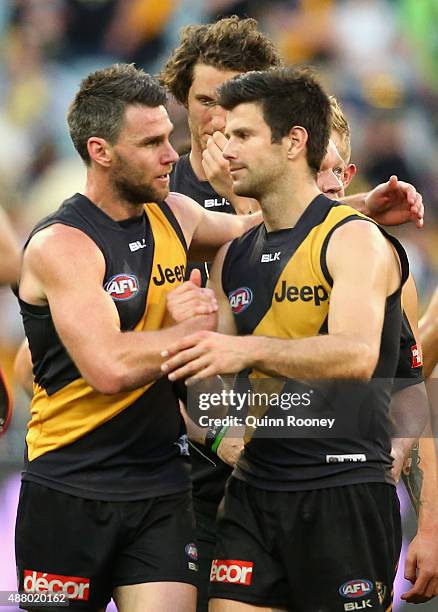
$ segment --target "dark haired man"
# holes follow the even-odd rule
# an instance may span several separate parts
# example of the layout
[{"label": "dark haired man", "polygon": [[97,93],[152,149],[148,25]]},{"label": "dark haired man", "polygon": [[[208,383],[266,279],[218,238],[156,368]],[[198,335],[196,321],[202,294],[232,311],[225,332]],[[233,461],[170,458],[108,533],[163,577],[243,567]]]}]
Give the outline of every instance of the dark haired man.
[{"label": "dark haired man", "polygon": [[[241,75],[220,87],[218,102],[228,111],[224,155],[229,162],[235,194],[256,198],[260,202],[264,223],[220,250],[210,277],[220,305],[221,330],[240,335],[234,338],[213,332],[199,332],[174,343],[162,354],[168,358],[162,369],[172,379],[202,379],[222,373],[236,373],[249,369],[252,381],[271,375],[290,378],[288,390],[301,389],[305,380],[326,379],[360,381],[375,377],[388,379],[382,394],[377,393],[372,408],[380,428],[378,439],[331,438],[271,439],[256,436],[247,444],[227,488],[224,509],[219,521],[219,541],[211,572],[212,610],[348,609],[352,592],[362,606],[386,611],[391,602],[391,588],[400,549],[400,516],[391,474],[390,441],[387,397],[398,358],[401,317],[400,292],[408,273],[406,255],[397,241],[384,236],[377,226],[347,206],[336,206],[319,193],[315,180],[328,144],[331,125],[330,101],[317,82],[308,72],[283,70]],[[230,308],[229,300],[244,286],[250,295],[244,308]],[[339,384],[334,406],[349,401],[343,386]],[[361,460],[333,462],[330,457],[354,457]],[[300,550],[315,551],[304,563]]]},{"label": "dark haired man", "polygon": [[[225,112],[217,103],[217,88],[233,76],[253,70],[262,70],[281,65],[281,59],[271,40],[258,30],[254,19],[240,19],[235,16],[222,19],[215,23],[188,26],[182,32],[180,45],[173,52],[161,74],[161,80],[175,98],[187,108],[191,140],[191,152],[182,156],[175,165],[170,178],[170,190],[190,196],[205,208],[233,214],[258,210],[258,204],[254,199],[235,195],[228,165],[222,154],[226,141],[222,133],[225,125]],[[189,435],[192,441],[193,495],[197,524],[199,571],[198,612],[207,609],[206,589],[215,542],[217,507],[222,497],[225,483],[232,470],[228,464],[233,464],[240,448],[232,438],[225,436],[213,454],[211,447],[215,430],[210,431],[205,445],[205,432],[188,423]],[[400,183],[398,194],[394,191],[390,208],[400,203],[404,205],[389,222],[401,223],[409,218],[407,211],[410,205],[421,207],[421,199],[410,186]],[[381,215],[382,197],[387,197],[386,187],[381,186],[367,199],[359,197],[351,204],[360,207],[365,214]],[[325,174],[327,193],[340,187],[331,171]],[[188,270],[199,267],[204,285],[208,274],[208,264],[198,265],[191,263]]]},{"label": "dark haired man", "polygon": [[174,391],[160,372],[162,346],[198,329],[215,328],[214,306],[205,292],[206,309],[183,324],[174,324],[166,309],[166,295],[183,281],[188,245],[207,249],[205,255],[254,224],[252,217],[224,217],[204,210],[187,197],[169,193],[169,174],[178,156],[168,140],[173,127],[165,109],[166,91],[151,77],[132,65],[118,64],[89,75],[82,83],[68,113],[70,135],[88,170],[84,194],[76,194],[35,227],[26,243],[18,295],[34,368],[35,385],[26,444],[26,459],[17,518],[16,553],[20,591],[66,591],[72,608],[96,612],[105,608],[112,594],[121,612],[179,610],[194,611],[196,562],[185,430]]}]

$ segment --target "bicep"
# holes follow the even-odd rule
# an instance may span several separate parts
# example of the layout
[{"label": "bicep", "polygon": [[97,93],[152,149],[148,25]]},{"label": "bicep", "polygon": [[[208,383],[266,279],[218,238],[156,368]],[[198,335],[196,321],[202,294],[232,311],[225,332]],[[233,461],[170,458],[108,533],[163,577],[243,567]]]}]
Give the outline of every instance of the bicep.
[{"label": "bicep", "polygon": [[329,333],[351,335],[370,346],[374,351],[378,351],[383,323],[387,296],[397,288],[397,274],[399,280],[399,273],[396,260],[391,248],[377,228],[366,221],[349,222],[334,232],[327,250],[327,264],[333,279],[333,287],[331,295],[328,325]]},{"label": "bicep", "polygon": [[91,378],[99,363],[104,364],[116,335],[120,330],[120,322],[117,310],[111,298],[105,291],[102,284],[105,272],[105,262],[102,253],[88,237],[78,230],[64,227],[54,232],[48,240],[29,245],[25,260],[25,277],[31,275],[38,285],[49,306],[54,325],[62,342],[84,378]]}]

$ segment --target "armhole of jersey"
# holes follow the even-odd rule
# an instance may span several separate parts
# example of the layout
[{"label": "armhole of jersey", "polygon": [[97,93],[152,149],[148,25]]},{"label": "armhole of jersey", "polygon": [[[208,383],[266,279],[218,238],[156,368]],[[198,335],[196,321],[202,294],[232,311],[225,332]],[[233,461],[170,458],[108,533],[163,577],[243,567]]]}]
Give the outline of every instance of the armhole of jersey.
[{"label": "armhole of jersey", "polygon": [[[22,252],[23,254],[30,241],[36,234],[50,226],[56,224],[64,225],[70,227],[77,229],[93,241],[96,246],[102,254],[105,262],[106,270],[109,266],[109,264],[106,251],[103,245],[97,236],[92,236],[86,232],[83,228],[67,220],[52,219],[49,221],[39,226],[30,234],[23,247]],[[18,299],[22,301],[19,297],[19,283],[18,283],[14,292]],[[26,302],[22,302],[26,304]]]},{"label": "armhole of jersey", "polygon": [[321,269],[323,273],[326,280],[331,287],[333,286],[333,280],[328,270],[326,259],[326,255],[329,241],[332,235],[335,230],[348,222],[352,220],[361,220],[373,223],[375,222],[371,220],[358,215],[353,214],[343,219],[333,226],[328,233],[324,240],[321,250],[320,257],[320,261]]},{"label": "armhole of jersey", "polygon": [[320,259],[321,268],[325,278],[331,287],[333,284],[333,280],[328,270],[326,259],[326,255],[329,241],[334,231],[341,226],[350,221],[355,220],[360,220],[372,223],[377,227],[388,241],[392,244],[396,251],[399,258],[401,273],[401,277],[400,290],[403,286],[409,277],[409,261],[405,250],[399,241],[371,219],[356,215],[351,215],[342,220],[338,223],[330,230],[325,239],[321,250]]},{"label": "armhole of jersey", "polygon": [[172,227],[176,233],[186,253],[188,252],[188,246],[186,242],[185,238],[180,225],[177,220],[173,212],[169,206],[165,201],[157,203],[159,207]]},{"label": "armhole of jersey", "polygon": [[405,284],[409,276],[409,262],[407,254],[404,248],[398,240],[384,229],[378,226],[384,235],[393,246],[395,249],[399,258],[400,265],[401,271],[401,288]]},{"label": "armhole of jersey", "polygon": [[229,289],[228,287],[229,273],[231,265],[231,260],[233,252],[237,243],[237,240],[233,240],[229,246],[226,254],[223,261],[221,280],[224,293],[228,296]]}]

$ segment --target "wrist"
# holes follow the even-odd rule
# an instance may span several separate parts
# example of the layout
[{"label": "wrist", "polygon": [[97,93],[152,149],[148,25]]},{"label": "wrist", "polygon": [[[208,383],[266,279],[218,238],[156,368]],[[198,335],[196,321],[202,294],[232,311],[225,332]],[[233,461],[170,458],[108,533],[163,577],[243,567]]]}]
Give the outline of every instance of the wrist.
[{"label": "wrist", "polygon": [[359,194],[358,197],[358,206],[357,211],[367,216],[371,216],[371,212],[369,204],[368,195],[369,197],[370,192],[366,192],[368,193]]},{"label": "wrist", "polygon": [[229,427],[229,426],[220,425],[218,426],[210,426],[207,431],[205,436],[205,440],[204,444],[211,452],[216,453],[219,446]]}]

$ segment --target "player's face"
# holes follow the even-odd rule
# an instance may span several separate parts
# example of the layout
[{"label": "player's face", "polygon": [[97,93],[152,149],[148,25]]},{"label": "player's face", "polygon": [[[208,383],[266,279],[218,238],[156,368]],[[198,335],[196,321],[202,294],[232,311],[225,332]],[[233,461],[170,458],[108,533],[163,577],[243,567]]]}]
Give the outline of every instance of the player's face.
[{"label": "player's face", "polygon": [[[335,130],[332,130],[331,135],[331,139],[334,143],[338,151],[342,158],[342,173],[341,180],[343,184],[344,191],[346,190],[357,171],[356,165],[349,163],[349,158],[346,159],[344,155],[343,157],[344,144],[340,133]],[[342,195],[339,197],[343,197]]]},{"label": "player's face", "polygon": [[239,105],[227,114],[227,120],[225,132],[228,142],[223,152],[224,157],[229,161],[234,193],[238,195],[262,199],[264,195],[270,192],[275,184],[287,171],[287,152],[289,140],[285,138],[279,143],[272,143],[272,137],[270,128],[265,122],[261,108],[252,102]]},{"label": "player's face", "polygon": [[344,167],[344,163],[332,139],[329,143],[326,154],[322,162],[320,170],[317,175],[317,185],[321,192],[331,199],[338,199],[345,196],[342,180]]},{"label": "player's face", "polygon": [[123,199],[133,204],[155,201],[164,199],[169,194],[169,174],[172,168],[172,164],[178,160],[178,155],[169,142],[169,136],[173,128],[166,111],[163,106],[152,108],[139,105],[134,105],[127,108],[124,120],[117,142],[112,148],[112,163],[110,169],[110,178],[115,189]]},{"label": "player's face", "polygon": [[216,92],[217,88],[225,82],[240,73],[234,71],[224,70],[220,70],[211,66],[200,63],[194,66],[192,85],[189,90],[187,106],[188,112],[188,119],[192,140],[192,145],[202,151],[206,148],[208,139],[215,131],[223,131],[225,126],[225,111],[219,106],[215,104],[217,96]]}]

